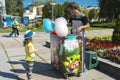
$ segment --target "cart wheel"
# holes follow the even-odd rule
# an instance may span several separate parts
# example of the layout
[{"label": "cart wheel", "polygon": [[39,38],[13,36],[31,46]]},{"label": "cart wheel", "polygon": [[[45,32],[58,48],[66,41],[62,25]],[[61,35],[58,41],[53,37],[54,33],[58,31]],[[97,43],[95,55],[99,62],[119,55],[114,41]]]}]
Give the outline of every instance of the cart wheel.
[{"label": "cart wheel", "polygon": [[80,73],[77,73],[77,77],[80,77]]},{"label": "cart wheel", "polygon": [[64,74],[65,79],[67,79],[68,78],[68,74]]},{"label": "cart wheel", "polygon": [[80,73],[76,73],[74,74],[76,77],[80,77]]}]

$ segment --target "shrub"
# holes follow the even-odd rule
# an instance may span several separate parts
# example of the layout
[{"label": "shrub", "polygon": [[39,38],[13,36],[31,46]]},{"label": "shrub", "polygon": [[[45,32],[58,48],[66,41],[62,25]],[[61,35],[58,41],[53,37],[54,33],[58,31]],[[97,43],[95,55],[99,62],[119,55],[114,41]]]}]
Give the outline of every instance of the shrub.
[{"label": "shrub", "polygon": [[106,28],[114,28],[115,24],[114,20],[113,22],[92,22],[91,25],[93,27]]}]

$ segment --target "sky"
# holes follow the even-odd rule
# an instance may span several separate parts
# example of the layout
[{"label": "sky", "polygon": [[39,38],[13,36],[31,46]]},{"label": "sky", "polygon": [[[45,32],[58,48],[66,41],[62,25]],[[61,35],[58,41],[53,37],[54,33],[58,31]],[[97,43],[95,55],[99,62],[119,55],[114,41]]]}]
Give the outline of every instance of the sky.
[{"label": "sky", "polygon": [[[92,6],[98,6],[98,1],[96,0],[69,0],[67,1],[71,2],[75,2],[79,4],[80,5],[85,6],[83,7]],[[29,0],[24,0],[24,7],[25,7],[29,4],[31,4],[33,0]],[[56,0],[58,4],[59,3],[61,4],[64,3],[66,1],[68,0],[65,0]],[[36,0],[34,0],[34,1],[38,1]],[[47,0],[43,0],[45,1]]]}]

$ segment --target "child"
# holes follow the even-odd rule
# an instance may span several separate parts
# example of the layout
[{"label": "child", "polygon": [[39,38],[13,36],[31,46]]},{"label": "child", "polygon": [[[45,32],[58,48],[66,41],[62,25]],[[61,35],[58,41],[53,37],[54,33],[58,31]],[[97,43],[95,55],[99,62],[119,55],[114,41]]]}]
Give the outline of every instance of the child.
[{"label": "child", "polygon": [[27,68],[26,66],[27,76],[28,80],[33,80],[32,77],[32,73],[34,62],[35,53],[39,51],[35,49],[34,48],[32,41],[32,37],[35,33],[30,30],[29,30],[25,32],[24,37],[25,38],[23,42],[25,49],[26,56],[25,57]]},{"label": "child", "polygon": [[19,37],[19,31],[18,30],[19,24],[16,17],[13,18],[12,27],[12,31],[9,35],[10,38],[14,33],[16,38],[16,33]]}]

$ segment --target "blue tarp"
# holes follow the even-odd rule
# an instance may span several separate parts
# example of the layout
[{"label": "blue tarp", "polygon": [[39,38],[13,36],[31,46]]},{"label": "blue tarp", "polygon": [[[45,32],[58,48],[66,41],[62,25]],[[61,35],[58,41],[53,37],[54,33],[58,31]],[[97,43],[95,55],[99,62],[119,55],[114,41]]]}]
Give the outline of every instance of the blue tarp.
[{"label": "blue tarp", "polygon": [[11,16],[6,16],[6,22],[7,26],[12,26],[12,21]]},{"label": "blue tarp", "polygon": [[28,26],[29,24],[29,17],[25,16],[24,18],[23,16],[23,22],[25,26]]}]

